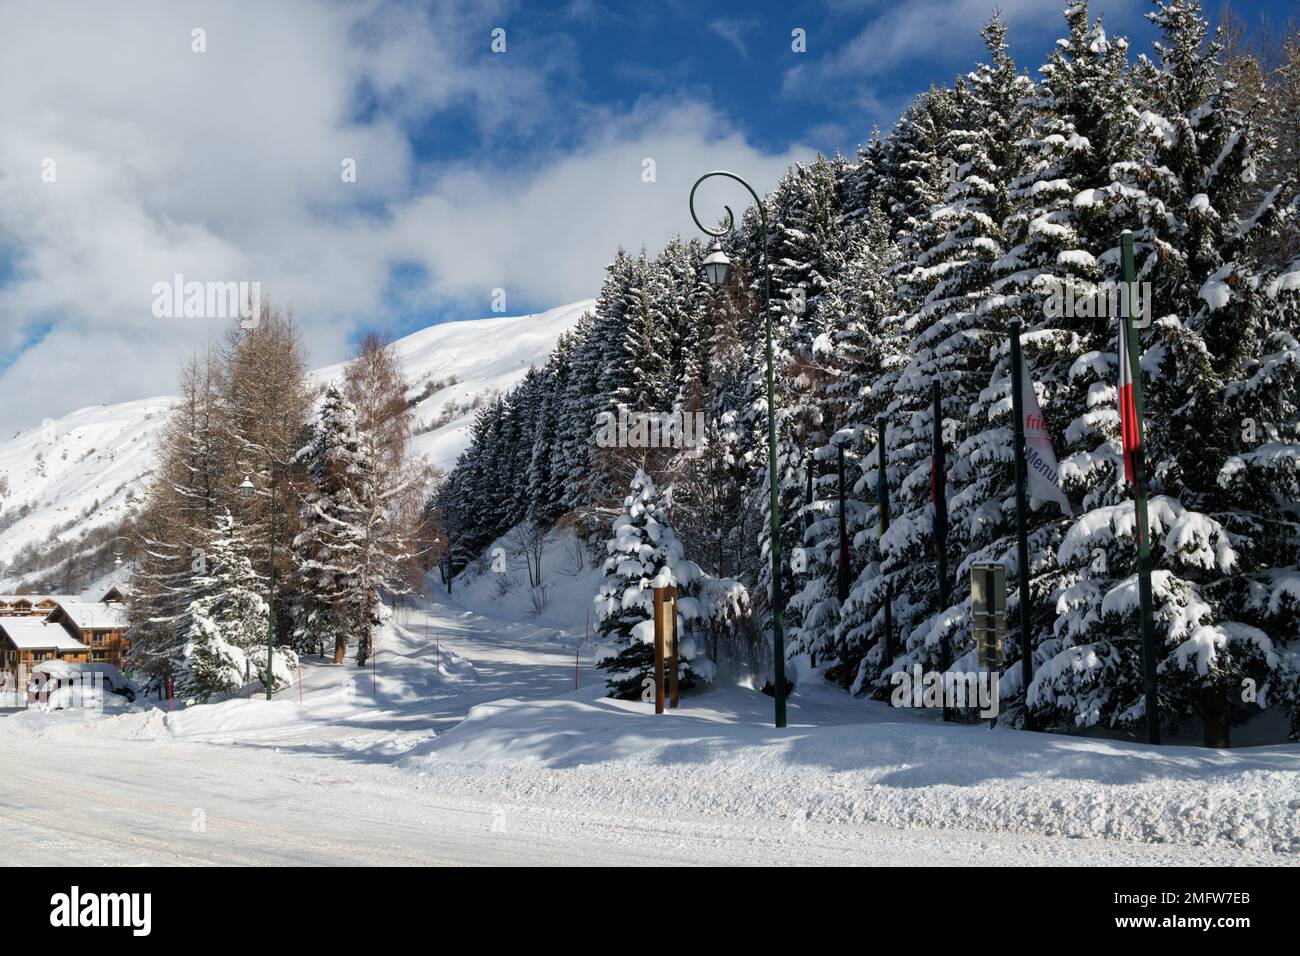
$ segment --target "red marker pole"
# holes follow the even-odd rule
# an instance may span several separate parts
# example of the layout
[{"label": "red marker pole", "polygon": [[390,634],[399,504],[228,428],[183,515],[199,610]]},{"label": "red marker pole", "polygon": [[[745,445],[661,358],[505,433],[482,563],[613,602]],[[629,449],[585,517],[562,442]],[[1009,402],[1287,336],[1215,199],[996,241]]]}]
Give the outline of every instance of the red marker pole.
[{"label": "red marker pole", "polygon": [[167,690],[168,708],[169,714],[172,710],[173,691],[172,688],[172,678],[168,675],[167,682]]},{"label": "red marker pole", "polygon": [[377,663],[377,645],[372,650],[372,695],[375,694],[377,686],[377,675],[376,671]]},{"label": "red marker pole", "polygon": [[300,658],[297,663],[297,671],[300,702],[300,706],[302,706],[303,702],[302,680],[301,675],[301,669]]},{"label": "red marker pole", "polygon": [[575,647],[575,690],[579,689],[579,684],[580,650],[581,644],[577,644]]}]

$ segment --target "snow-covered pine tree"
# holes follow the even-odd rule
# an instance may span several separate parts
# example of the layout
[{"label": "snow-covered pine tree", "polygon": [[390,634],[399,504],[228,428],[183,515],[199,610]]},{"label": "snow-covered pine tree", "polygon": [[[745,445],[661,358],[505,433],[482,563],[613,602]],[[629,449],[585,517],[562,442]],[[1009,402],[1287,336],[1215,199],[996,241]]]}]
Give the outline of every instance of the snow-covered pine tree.
[{"label": "snow-covered pine tree", "polygon": [[[988,376],[969,408],[970,419],[984,424],[961,448],[972,467],[969,500],[972,560],[1002,560],[1008,567],[1009,639],[1001,693],[1015,697],[1020,690],[1019,572],[1015,558],[1015,511],[1008,330],[1011,318],[1022,320],[1024,356],[1061,457],[1065,487],[1091,509],[1101,479],[1097,469],[1107,458],[1118,419],[1114,409],[1114,364],[1104,357],[1115,348],[1115,325],[1092,306],[1103,281],[1118,279],[1118,239],[1142,193],[1127,182],[1137,153],[1135,98],[1127,76],[1127,42],[1107,35],[1099,21],[1093,23],[1086,3],[1074,3],[1065,10],[1067,32],[1040,71],[1044,80],[1022,99],[1012,124],[1030,132],[1018,140],[1019,160],[1013,165],[1009,194],[1011,208],[1003,224],[1005,253],[993,266],[993,291],[981,305],[981,321],[996,335],[989,348]],[[1029,500],[1028,530],[1032,605],[1029,612],[1038,665],[1055,651],[1058,594],[1072,582],[1057,566],[1057,549],[1069,523],[1056,506]],[[1018,723],[1024,717],[1015,707],[1006,719]]]},{"label": "snow-covered pine tree", "polygon": [[[842,678],[845,661],[840,631],[839,569],[840,561],[839,482],[839,446],[845,451],[845,532],[850,543],[867,527],[874,514],[874,495],[863,499],[860,429],[867,394],[884,373],[882,343],[889,333],[888,307],[892,305],[892,290],[887,277],[893,267],[893,252],[888,219],[873,198],[864,212],[866,218],[851,224],[847,248],[830,253],[829,285],[817,302],[811,324],[816,332],[811,351],[816,367],[814,400],[820,416],[813,455],[818,464],[812,508],[803,543],[804,571],[794,577],[799,589],[791,600],[790,654],[809,653],[811,663],[827,666]],[[851,582],[862,566],[851,543],[848,574]]]},{"label": "snow-covered pine tree", "polygon": [[342,663],[350,640],[358,635],[358,621],[348,600],[357,556],[363,546],[356,484],[373,467],[358,438],[358,413],[336,382],[326,388],[309,442],[296,459],[307,470],[309,485],[300,502],[302,531],[293,539],[292,550],[300,584],[297,595],[295,645],[298,651],[331,649],[335,663]]},{"label": "snow-covered pine tree", "polygon": [[698,410],[704,399],[703,391],[698,388],[707,359],[705,337],[707,333],[706,315],[714,294],[704,277],[701,265],[705,252],[698,239],[685,243],[675,236],[655,260],[665,280],[662,286],[664,296],[660,310],[670,328],[673,347],[670,365],[673,388],[671,407],[677,411]]},{"label": "snow-covered pine tree", "polygon": [[216,520],[218,491],[224,479],[222,419],[218,401],[216,356],[210,353],[201,362],[196,356],[181,372],[180,395],[163,428],[158,455],[157,478],[148,489],[144,505],[133,526],[140,545],[133,565],[129,598],[132,627],[132,666],[158,679],[165,678],[179,648],[177,622],[189,602],[195,552]]},{"label": "snow-covered pine tree", "polygon": [[759,559],[753,544],[766,509],[753,490],[758,463],[757,447],[767,439],[754,428],[752,418],[763,382],[754,374],[763,339],[753,334],[755,300],[742,260],[735,264],[736,279],[717,295],[708,294],[701,318],[701,356],[694,381],[689,382],[681,400],[685,409],[701,409],[707,421],[699,453],[680,459],[674,487],[679,516],[677,527],[689,550],[715,575],[757,580]]},{"label": "snow-covered pine tree", "polygon": [[[1151,18],[1160,28],[1159,67],[1146,86],[1150,109],[1142,115],[1153,140],[1137,177],[1152,200],[1138,209],[1146,213],[1145,231],[1157,252],[1144,263],[1156,322],[1143,338],[1147,445],[1162,720],[1175,725],[1197,716],[1204,721],[1208,744],[1227,745],[1229,722],[1245,718],[1260,703],[1243,704],[1238,690],[1248,681],[1270,688],[1272,702],[1296,703],[1298,677],[1286,629],[1294,616],[1281,607],[1277,583],[1292,576],[1298,559],[1291,519],[1278,520],[1277,498],[1260,490],[1280,487],[1258,459],[1285,463],[1296,454],[1293,441],[1272,442],[1294,405],[1297,354],[1294,327],[1285,328],[1285,306],[1273,295],[1257,253],[1275,226],[1280,183],[1261,191],[1253,188],[1263,140],[1253,116],[1233,105],[1236,90],[1224,77],[1220,44],[1206,41],[1208,29],[1197,1],[1158,2]],[[1132,505],[1122,502],[1084,516],[1061,544],[1062,562],[1087,565],[1061,620],[1070,635],[1084,635],[1087,667],[1079,667],[1079,639],[1047,665],[1040,696],[1069,711],[1076,723],[1126,724],[1146,713],[1142,696],[1121,675],[1138,663],[1133,569]]]},{"label": "snow-covered pine tree", "polygon": [[[227,511],[209,533],[202,568],[192,579],[192,598],[177,625],[183,641],[172,664],[174,694],[182,699],[204,701],[213,695],[237,689],[248,679],[265,683],[267,664],[268,605],[265,596],[265,580],[254,571],[244,527]],[[297,664],[297,654],[288,646],[274,647],[270,661],[273,689],[292,684]]]},{"label": "snow-covered pine tree", "polygon": [[[620,515],[613,524],[604,567],[605,578],[595,599],[598,632],[605,641],[597,655],[597,666],[605,671],[609,696],[634,699],[642,695],[643,681],[654,673],[654,587],[675,586],[681,598],[690,598],[702,575],[698,566],[684,557],[683,549],[670,523],[671,487],[659,491],[651,477],[638,469]],[[690,640],[681,640],[679,648],[679,677],[684,687],[696,680],[712,681],[713,665]],[[679,615],[692,604],[679,600]],[[684,620],[679,619],[677,632],[682,635]]]},{"label": "snow-covered pine tree", "polygon": [[612,396],[615,403],[632,411],[650,412],[667,410],[676,391],[672,365],[678,331],[666,311],[673,298],[672,277],[662,263],[648,258],[644,250],[633,262],[624,291],[621,313],[622,331],[617,352],[606,365],[602,374],[602,389]]},{"label": "snow-covered pine tree", "polygon": [[[878,644],[883,630],[883,590],[879,563],[876,470],[876,423],[887,407],[891,377],[906,364],[906,343],[901,334],[901,317],[895,311],[893,280],[898,259],[890,220],[876,199],[871,200],[851,246],[849,258],[826,298],[826,308],[844,307],[845,315],[834,344],[835,360],[841,369],[824,397],[829,413],[840,429],[852,429],[852,437],[846,448],[846,522],[851,539],[850,595],[840,608],[834,631],[810,637],[820,661],[828,665],[828,672],[846,687],[856,677],[862,658]],[[824,569],[828,579],[822,590],[829,592],[829,576],[839,573],[834,561]],[[839,547],[837,540],[823,542],[822,552]],[[833,532],[838,540],[837,515]]]},{"label": "snow-covered pine tree", "polygon": [[[790,607],[789,600],[802,586],[807,573],[805,535],[811,514],[807,498],[807,481],[817,481],[814,451],[824,441],[822,413],[817,401],[826,383],[813,347],[817,334],[813,316],[827,287],[828,277],[842,257],[843,233],[835,203],[838,189],[837,168],[822,155],[810,166],[799,162],[787,172],[766,204],[769,217],[769,255],[774,326],[773,366],[777,417],[777,467],[781,522],[782,594],[787,632],[799,629],[800,606]],[[764,502],[770,501],[766,432],[767,421],[764,389],[760,414],[751,419],[763,437],[756,445],[761,457]],[[764,559],[759,581],[772,599],[770,518],[759,535]],[[766,357],[761,353],[753,374],[761,382],[766,373]],[[757,218],[747,218],[746,226],[759,231]]]},{"label": "snow-covered pine tree", "polygon": [[[969,458],[954,453],[970,434],[969,409],[987,380],[987,353],[998,337],[978,311],[991,290],[992,264],[1003,252],[1001,225],[1009,204],[1003,181],[1014,156],[1012,123],[1004,120],[1022,87],[1005,49],[1005,27],[997,18],[984,30],[993,61],[947,90],[931,92],[924,114],[946,185],[925,214],[912,213],[904,242],[914,255],[911,271],[899,271],[898,297],[908,310],[903,322],[909,339],[910,361],[889,378],[890,397],[886,409],[888,470],[895,483],[891,490],[891,525],[878,544],[885,581],[865,583],[873,628],[857,638],[867,656],[855,679],[855,689],[880,691],[891,668],[921,664],[926,671],[957,663],[964,649],[966,616],[956,610],[962,600],[960,557],[965,555],[973,518],[979,511],[978,495],[961,494],[975,479]],[[934,507],[931,501],[933,431],[932,386],[939,383],[943,414],[940,430],[949,465],[946,476],[950,516],[947,543],[948,594],[953,607],[939,607],[937,539],[933,533]],[[899,656],[888,662],[880,655],[882,585],[893,594]]]},{"label": "snow-covered pine tree", "polygon": [[527,518],[549,528],[563,513],[563,490],[554,471],[553,453],[560,441],[560,423],[564,384],[568,378],[574,343],[572,332],[565,332],[560,337],[541,373],[543,382],[533,430],[533,440],[529,450],[529,460],[525,486],[527,490]]}]

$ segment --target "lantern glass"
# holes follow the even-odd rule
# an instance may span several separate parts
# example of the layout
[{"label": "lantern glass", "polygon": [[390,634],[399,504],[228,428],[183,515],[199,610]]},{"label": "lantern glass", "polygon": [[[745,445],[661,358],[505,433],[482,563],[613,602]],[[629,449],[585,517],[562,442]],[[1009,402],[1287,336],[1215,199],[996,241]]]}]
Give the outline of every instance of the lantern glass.
[{"label": "lantern glass", "polygon": [[708,254],[702,264],[706,279],[713,288],[718,289],[724,285],[731,269],[731,262],[721,248],[720,244],[715,241],[712,245]]},{"label": "lantern glass", "polygon": [[252,498],[255,488],[247,476],[239,487],[239,491],[242,498]]}]

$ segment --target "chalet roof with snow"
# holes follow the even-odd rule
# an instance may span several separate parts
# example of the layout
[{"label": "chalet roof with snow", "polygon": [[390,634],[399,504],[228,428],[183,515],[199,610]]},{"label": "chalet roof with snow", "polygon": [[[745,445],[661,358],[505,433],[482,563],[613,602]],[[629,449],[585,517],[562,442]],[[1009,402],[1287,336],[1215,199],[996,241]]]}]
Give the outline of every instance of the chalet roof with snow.
[{"label": "chalet roof with snow", "polygon": [[0,618],[0,636],[5,637],[19,650],[89,651],[89,647],[74,637],[63,626],[32,617],[15,617],[11,618]]},{"label": "chalet roof with snow", "polygon": [[9,594],[0,594],[0,604],[11,605],[20,602],[25,602],[34,606],[43,602],[58,603],[65,601],[77,601],[81,599],[79,595],[29,594],[25,595]]},{"label": "chalet roof with snow", "polygon": [[108,630],[125,629],[129,623],[129,615],[125,605],[118,603],[104,603],[78,600],[58,602],[57,607],[47,620],[54,619],[61,609],[70,622],[80,630]]}]

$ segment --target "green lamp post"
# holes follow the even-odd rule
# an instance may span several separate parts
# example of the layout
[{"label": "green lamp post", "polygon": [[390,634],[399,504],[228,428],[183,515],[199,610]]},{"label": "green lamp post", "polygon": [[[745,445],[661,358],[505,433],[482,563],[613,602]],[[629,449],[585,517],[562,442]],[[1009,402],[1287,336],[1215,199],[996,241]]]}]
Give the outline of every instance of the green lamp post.
[{"label": "green lamp post", "polygon": [[782,570],[773,363],[773,337],[770,301],[770,275],[767,246],[768,219],[763,202],[750,184],[736,174],[722,170],[714,170],[700,177],[692,188],[689,202],[691,215],[697,227],[714,240],[702,265],[707,280],[716,290],[723,286],[731,270],[731,262],[722,249],[718,238],[731,234],[735,224],[733,211],[725,205],[726,223],[718,230],[707,228],[700,220],[694,209],[695,194],[701,184],[712,177],[728,177],[746,188],[753,198],[761,220],[764,311],[766,338],[766,380],[768,415],[768,438],[771,538],[773,637],[774,641],[774,675],[775,727],[786,727],[786,686],[784,660]]}]

